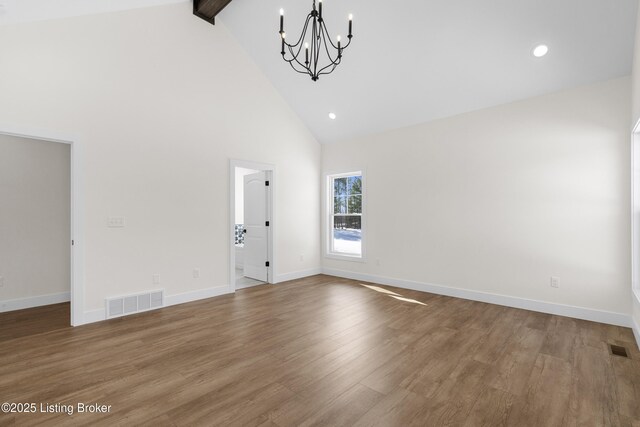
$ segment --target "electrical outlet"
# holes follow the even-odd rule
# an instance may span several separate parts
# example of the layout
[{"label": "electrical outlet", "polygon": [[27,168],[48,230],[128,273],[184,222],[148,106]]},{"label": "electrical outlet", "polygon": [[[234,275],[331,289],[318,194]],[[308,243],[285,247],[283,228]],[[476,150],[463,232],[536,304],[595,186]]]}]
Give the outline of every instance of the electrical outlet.
[{"label": "electrical outlet", "polygon": [[199,268],[195,268],[193,271],[193,278],[200,278],[200,270]]},{"label": "electrical outlet", "polygon": [[376,259],[375,261],[375,265],[378,266],[382,265],[381,264],[381,263],[380,259]]},{"label": "electrical outlet", "polygon": [[553,276],[552,275],[550,282],[550,286],[554,288],[559,288],[559,277]]},{"label": "electrical outlet", "polygon": [[153,284],[155,285],[159,285],[160,283],[160,275],[158,274],[153,274],[152,279]]},{"label": "electrical outlet", "polygon": [[304,260],[304,256],[302,253],[299,258],[302,263]]}]

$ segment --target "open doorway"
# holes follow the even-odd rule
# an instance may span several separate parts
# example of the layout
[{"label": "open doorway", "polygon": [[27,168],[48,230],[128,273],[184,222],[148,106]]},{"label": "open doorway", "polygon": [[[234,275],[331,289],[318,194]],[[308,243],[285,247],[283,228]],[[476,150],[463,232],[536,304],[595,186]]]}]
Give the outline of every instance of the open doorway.
[{"label": "open doorway", "polygon": [[230,263],[230,277],[232,285],[236,290],[265,284],[273,282],[273,219],[274,166],[270,165],[246,161],[232,160],[230,164],[230,214],[231,240]]},{"label": "open doorway", "polygon": [[0,311],[6,319],[11,318],[17,323],[22,318],[36,318],[40,323],[31,321],[27,329],[14,328],[13,334],[38,333],[62,327],[68,327],[71,322],[72,264],[72,167],[71,144],[3,133],[0,132],[0,197],[3,201],[3,207],[0,213]]}]

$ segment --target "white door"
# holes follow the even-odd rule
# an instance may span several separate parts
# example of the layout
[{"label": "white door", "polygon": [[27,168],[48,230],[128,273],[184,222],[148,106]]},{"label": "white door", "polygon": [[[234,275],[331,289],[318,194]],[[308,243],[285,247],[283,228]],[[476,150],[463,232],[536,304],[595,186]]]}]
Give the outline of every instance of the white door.
[{"label": "white door", "polygon": [[267,217],[267,196],[268,186],[266,186],[266,172],[262,172],[257,173],[244,176],[244,228],[246,231],[244,235],[244,276],[265,282],[269,281],[268,280],[267,274],[268,270],[266,263],[268,260],[268,230],[266,225]]}]

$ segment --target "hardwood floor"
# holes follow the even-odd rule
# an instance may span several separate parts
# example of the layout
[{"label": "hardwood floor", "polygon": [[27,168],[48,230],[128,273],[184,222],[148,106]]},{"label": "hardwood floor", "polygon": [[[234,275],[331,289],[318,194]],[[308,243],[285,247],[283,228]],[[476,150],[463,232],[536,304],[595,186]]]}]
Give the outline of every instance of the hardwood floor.
[{"label": "hardwood floor", "polygon": [[[61,326],[68,321],[68,304],[0,315],[0,402],[74,405],[74,414],[58,413],[0,414],[0,425],[131,425],[372,426],[501,426],[640,426],[640,354],[629,329],[325,276],[318,276],[277,285],[258,286],[229,295],[77,328]],[[76,413],[78,402],[111,405],[109,414]],[[630,359],[609,354],[608,343],[624,346],[630,352]]]},{"label": "hardwood floor", "polygon": [[26,310],[22,310],[5,313],[0,313],[0,343],[4,344],[7,341],[14,338],[22,338],[60,329],[69,328],[70,322],[70,303],[63,303],[34,308]]}]

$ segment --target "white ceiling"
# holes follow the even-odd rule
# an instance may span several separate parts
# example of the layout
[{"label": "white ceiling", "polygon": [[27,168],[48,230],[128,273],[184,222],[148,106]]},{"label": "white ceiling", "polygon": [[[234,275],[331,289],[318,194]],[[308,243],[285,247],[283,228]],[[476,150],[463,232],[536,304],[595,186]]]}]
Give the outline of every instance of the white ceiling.
[{"label": "white ceiling", "polygon": [[28,22],[63,18],[68,17],[94,14],[111,12],[165,4],[185,2],[187,0],[0,0],[0,25],[14,24]]},{"label": "white ceiling", "polygon": [[[311,8],[311,0],[233,0],[219,17],[297,113],[321,142],[330,143],[518,100],[584,84],[628,75],[631,71],[637,0],[405,0],[401,1],[363,0],[324,0],[324,15],[329,30],[344,37],[347,32],[347,14],[354,13],[354,42],[344,54],[343,62],[334,73],[313,82],[306,76],[296,73],[281,59],[278,29],[280,7],[286,10],[285,28],[292,39],[299,35],[304,18]],[[170,3],[178,3],[186,0],[0,0],[0,24],[7,24],[121,10]],[[549,44],[550,52],[546,57],[537,60],[530,52],[539,43]],[[331,110],[339,117],[334,122],[327,117]]]},{"label": "white ceiling", "polygon": [[[343,62],[334,73],[314,82],[302,74],[297,74],[281,59],[278,30],[280,7],[285,9],[285,29],[290,37],[297,39],[304,19],[311,7],[311,0],[234,0],[219,16],[319,140],[327,143],[423,122],[589,83],[627,75],[631,72],[637,0],[348,0],[324,0],[324,16],[330,31],[346,35],[348,13],[354,13],[354,38],[351,47],[344,52]],[[537,43],[546,43],[551,50],[543,59],[534,58],[530,52]],[[333,110],[339,117],[333,122],[327,117]]]}]

